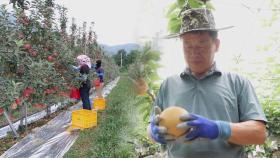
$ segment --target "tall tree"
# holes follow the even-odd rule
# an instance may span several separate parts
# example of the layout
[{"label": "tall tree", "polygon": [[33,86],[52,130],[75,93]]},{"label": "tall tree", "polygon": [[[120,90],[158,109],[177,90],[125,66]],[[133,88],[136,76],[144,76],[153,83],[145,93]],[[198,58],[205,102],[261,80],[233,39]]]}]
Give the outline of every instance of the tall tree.
[{"label": "tall tree", "polygon": [[125,67],[127,64],[126,59],[127,61],[127,53],[125,49],[122,49],[118,50],[117,54],[113,57],[116,63],[119,67]]}]

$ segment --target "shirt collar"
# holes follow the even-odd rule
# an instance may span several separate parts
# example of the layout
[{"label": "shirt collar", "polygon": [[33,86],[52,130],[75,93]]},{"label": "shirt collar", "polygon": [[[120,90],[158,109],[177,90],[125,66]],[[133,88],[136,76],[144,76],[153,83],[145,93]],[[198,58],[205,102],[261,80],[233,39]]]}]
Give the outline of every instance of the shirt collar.
[{"label": "shirt collar", "polygon": [[[209,76],[215,75],[220,76],[221,76],[222,72],[218,69],[215,62],[214,63],[208,72],[202,77],[199,79],[203,79]],[[180,75],[181,78],[184,78],[192,76],[195,78],[196,78],[192,73],[190,69],[188,68],[186,68]]]}]

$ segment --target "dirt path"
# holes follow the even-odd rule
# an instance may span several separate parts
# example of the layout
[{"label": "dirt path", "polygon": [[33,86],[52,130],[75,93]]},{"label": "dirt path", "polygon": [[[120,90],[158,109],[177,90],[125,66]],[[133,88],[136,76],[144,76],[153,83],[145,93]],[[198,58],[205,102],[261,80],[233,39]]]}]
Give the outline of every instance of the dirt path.
[{"label": "dirt path", "polygon": [[[13,146],[2,155],[0,157],[6,158],[7,157],[11,158],[20,157],[30,157],[28,158],[47,157],[55,158],[62,157],[66,153],[73,144],[77,138],[80,132],[68,132],[67,130],[71,123],[71,111],[81,108],[81,101],[76,105],[71,107],[67,110],[62,112],[57,116],[42,127],[33,129],[31,133],[26,136],[19,142]],[[120,78],[118,78],[111,82],[104,87],[103,94],[106,97],[115,86]],[[95,97],[94,93],[91,97]]]}]

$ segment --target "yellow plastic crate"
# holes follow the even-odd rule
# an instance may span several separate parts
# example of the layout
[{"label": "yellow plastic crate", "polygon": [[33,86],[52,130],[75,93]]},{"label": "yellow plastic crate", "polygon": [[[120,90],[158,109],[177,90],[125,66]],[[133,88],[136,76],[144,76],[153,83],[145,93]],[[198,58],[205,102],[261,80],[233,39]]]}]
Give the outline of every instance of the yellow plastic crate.
[{"label": "yellow plastic crate", "polygon": [[97,111],[95,110],[91,110],[79,109],[81,110],[76,110],[72,112],[72,126],[80,128],[89,128],[97,125]]},{"label": "yellow plastic crate", "polygon": [[106,100],[103,98],[95,98],[93,101],[94,105],[94,109],[100,110],[104,110],[106,107]]}]

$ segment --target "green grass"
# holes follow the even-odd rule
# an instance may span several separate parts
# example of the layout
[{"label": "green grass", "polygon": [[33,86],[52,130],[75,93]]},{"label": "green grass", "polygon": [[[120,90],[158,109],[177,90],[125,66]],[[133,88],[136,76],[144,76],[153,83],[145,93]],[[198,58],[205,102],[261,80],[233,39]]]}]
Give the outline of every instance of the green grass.
[{"label": "green grass", "polygon": [[79,137],[75,143],[65,155],[65,158],[87,157],[98,158],[130,158],[137,157],[134,150],[134,144],[130,142],[133,138],[138,119],[137,109],[135,105],[135,95],[132,88],[132,83],[125,77],[121,77],[121,78],[118,84],[111,92],[107,98],[106,97],[107,105],[106,109],[102,112],[98,112],[98,127],[81,131]]}]

